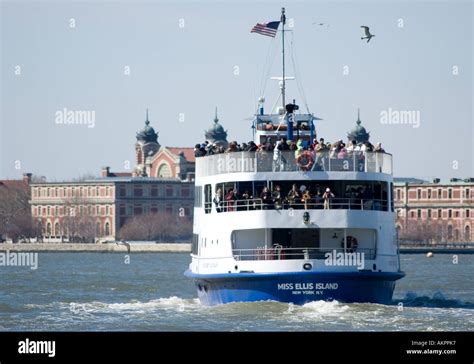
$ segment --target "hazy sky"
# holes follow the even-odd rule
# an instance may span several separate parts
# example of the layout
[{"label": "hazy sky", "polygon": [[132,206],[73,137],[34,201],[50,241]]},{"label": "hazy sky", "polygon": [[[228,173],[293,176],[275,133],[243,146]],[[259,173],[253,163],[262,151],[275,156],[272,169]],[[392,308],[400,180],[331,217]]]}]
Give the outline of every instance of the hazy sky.
[{"label": "hazy sky", "polygon": [[[359,106],[363,124],[371,134],[371,142],[382,142],[387,151],[394,154],[394,176],[431,177],[474,177],[473,76],[473,5],[471,1],[349,2],[286,1],[244,2],[176,2],[146,1],[60,2],[2,1],[1,6],[1,63],[0,178],[16,178],[27,172],[45,176],[50,180],[68,179],[87,173],[98,174],[104,164],[123,172],[129,160],[133,169],[135,133],[143,127],[146,107],[150,108],[150,119],[162,145],[191,147],[204,139],[203,131],[212,123],[215,106],[219,107],[219,118],[228,131],[230,140],[247,141],[251,139],[250,121],[246,119],[253,114],[269,43],[279,41],[249,32],[257,22],[279,20],[281,6],[286,6],[288,19],[294,22],[293,32],[286,37],[293,39],[306,96],[311,111],[325,120],[317,123],[317,134],[329,140],[341,139],[354,126]],[[95,112],[95,126],[56,124],[56,111],[64,109]],[[382,124],[381,113],[390,111],[413,111],[420,116],[420,125]],[[274,105],[279,90],[276,81],[268,81],[266,89],[267,109]],[[360,25],[368,25],[375,36],[368,44],[362,40]],[[294,81],[289,81],[288,96],[303,105]],[[280,75],[280,57],[276,56],[270,76]],[[294,75],[291,59],[288,55],[288,75]],[[131,74],[124,74],[128,65]]]}]

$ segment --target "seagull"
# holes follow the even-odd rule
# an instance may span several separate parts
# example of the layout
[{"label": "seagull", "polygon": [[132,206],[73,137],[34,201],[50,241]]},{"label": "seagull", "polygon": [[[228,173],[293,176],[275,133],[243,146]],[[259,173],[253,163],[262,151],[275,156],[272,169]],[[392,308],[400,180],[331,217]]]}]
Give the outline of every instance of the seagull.
[{"label": "seagull", "polygon": [[367,39],[367,43],[369,42],[371,38],[375,36],[376,35],[371,34],[368,26],[361,26],[361,28],[363,28],[364,33],[365,37],[361,37],[361,39]]},{"label": "seagull", "polygon": [[121,240],[118,242],[116,241],[115,243],[118,245],[123,245],[127,247],[127,250],[129,254],[131,250],[131,248],[130,243],[127,242],[123,240]]},{"label": "seagull", "polygon": [[323,23],[313,22],[312,25],[324,26],[329,27],[329,24],[325,23]]}]

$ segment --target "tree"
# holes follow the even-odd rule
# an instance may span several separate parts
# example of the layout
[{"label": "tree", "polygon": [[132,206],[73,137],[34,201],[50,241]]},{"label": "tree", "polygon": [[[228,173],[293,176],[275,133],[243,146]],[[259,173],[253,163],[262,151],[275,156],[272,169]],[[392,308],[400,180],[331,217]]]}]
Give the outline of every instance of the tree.
[{"label": "tree", "polygon": [[97,237],[99,237],[99,233],[96,228],[96,219],[89,212],[88,206],[85,200],[77,197],[69,199],[63,201],[63,209],[64,216],[62,220],[62,234],[67,236],[69,242],[94,242]]},{"label": "tree", "polygon": [[450,234],[449,225],[446,220],[440,220],[432,219],[420,221],[418,220],[408,219],[405,224],[400,224],[402,228],[399,233],[399,239],[407,241],[417,241],[421,243],[438,243],[445,242],[453,238]]},{"label": "tree", "polygon": [[173,241],[179,239],[190,239],[192,232],[192,222],[189,218],[162,212],[158,213],[144,214],[135,216],[127,221],[122,227],[119,235],[121,239],[128,240],[167,241]]},{"label": "tree", "polygon": [[38,228],[32,219],[30,205],[29,206],[30,193],[28,185],[27,185],[20,182],[9,185],[0,186],[0,236],[5,236],[10,238],[15,242],[21,239],[29,239],[33,237],[37,237],[39,234]]}]

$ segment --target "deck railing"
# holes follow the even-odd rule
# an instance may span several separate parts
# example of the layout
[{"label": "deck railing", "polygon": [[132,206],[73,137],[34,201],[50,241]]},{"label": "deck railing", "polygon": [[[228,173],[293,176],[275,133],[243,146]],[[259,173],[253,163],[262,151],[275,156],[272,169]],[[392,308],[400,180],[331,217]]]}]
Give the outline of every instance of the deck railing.
[{"label": "deck railing", "polygon": [[387,200],[375,199],[347,198],[331,198],[326,206],[324,202],[321,198],[311,198],[305,202],[301,202],[301,198],[297,198],[297,202],[286,199],[273,199],[265,201],[260,198],[254,199],[243,199],[226,201],[222,201],[218,203],[213,202],[205,203],[205,209],[208,214],[213,210],[219,212],[235,212],[244,211],[267,210],[290,210],[288,209],[303,210],[334,209],[356,210],[375,211],[388,211],[388,204]]},{"label": "deck railing", "polygon": [[346,248],[317,248],[313,247],[301,248],[288,248],[277,245],[272,247],[257,247],[254,249],[232,249],[234,259],[242,261],[257,260],[270,260],[309,259],[326,259],[334,254],[334,252],[339,253],[358,253],[363,254],[365,260],[374,260],[376,255],[376,249],[358,248],[354,249]]},{"label": "deck railing", "polygon": [[300,153],[292,151],[266,152],[261,151],[256,152],[235,152],[211,155],[196,158],[196,173],[198,177],[222,174],[227,173],[234,173],[277,172],[294,172],[298,171],[307,172],[367,172],[392,174],[392,155],[387,153],[363,152],[358,151],[345,155],[337,155],[330,152],[319,152],[307,151]]}]

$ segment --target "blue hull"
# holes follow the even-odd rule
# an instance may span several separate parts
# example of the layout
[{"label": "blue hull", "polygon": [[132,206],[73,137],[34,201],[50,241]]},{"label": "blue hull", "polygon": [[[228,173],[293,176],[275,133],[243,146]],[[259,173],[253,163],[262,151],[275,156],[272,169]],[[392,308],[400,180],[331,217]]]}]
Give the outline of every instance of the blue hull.
[{"label": "blue hull", "polygon": [[365,302],[386,304],[391,302],[396,281],[405,275],[401,272],[359,272],[349,273],[307,272],[262,274],[248,273],[222,274],[202,275],[186,271],[185,275],[194,280],[200,301],[206,305],[214,305],[235,302],[246,302],[270,300],[298,304],[304,304],[311,301],[324,300],[335,300],[343,302]]}]

